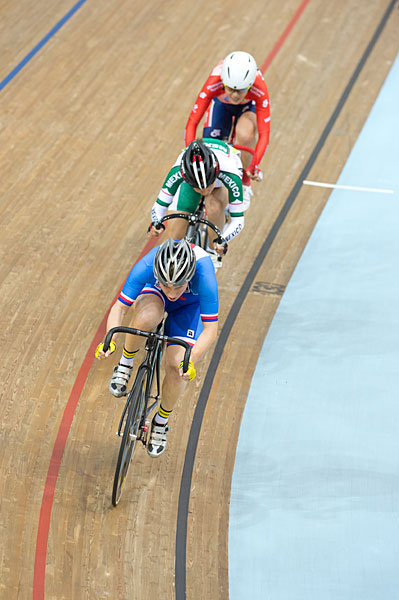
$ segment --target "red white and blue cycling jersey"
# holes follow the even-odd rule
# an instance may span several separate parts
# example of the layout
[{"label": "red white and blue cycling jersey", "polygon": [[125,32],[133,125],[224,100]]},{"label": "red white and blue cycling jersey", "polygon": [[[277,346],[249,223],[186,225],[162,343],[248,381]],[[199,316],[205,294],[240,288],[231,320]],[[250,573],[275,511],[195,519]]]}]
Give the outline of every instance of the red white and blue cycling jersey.
[{"label": "red white and blue cycling jersey", "polygon": [[163,301],[168,317],[165,324],[165,334],[183,339],[192,345],[199,336],[203,328],[201,323],[214,322],[218,320],[218,288],[213,263],[209,256],[202,248],[192,245],[196,258],[196,268],[195,273],[181,297],[175,301],[170,301],[163,293],[153,271],[153,263],[158,247],[154,248],[133,267],[118,297],[119,301],[127,306],[131,306],[136,298],[142,294],[155,294]]},{"label": "red white and blue cycling jersey", "polygon": [[[254,83],[248,91],[241,104],[246,104],[250,101],[254,101],[256,108],[257,127],[259,135],[253,158],[249,167],[251,173],[258,166],[267,148],[269,142],[270,128],[270,104],[268,90],[261,71],[258,70]],[[187,145],[195,139],[197,127],[210,104],[213,98],[217,98],[222,103],[231,104],[229,99],[226,94],[221,76],[223,60],[214,67],[214,68],[200,91],[186,125],[185,136],[185,144]]]}]

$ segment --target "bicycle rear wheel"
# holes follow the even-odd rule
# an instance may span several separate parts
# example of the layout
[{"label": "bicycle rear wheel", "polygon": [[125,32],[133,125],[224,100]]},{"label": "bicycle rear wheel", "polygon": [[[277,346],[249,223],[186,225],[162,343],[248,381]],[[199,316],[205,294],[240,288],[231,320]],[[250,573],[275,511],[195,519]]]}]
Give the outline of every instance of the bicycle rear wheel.
[{"label": "bicycle rear wheel", "polygon": [[114,477],[112,496],[112,503],[115,507],[119,502],[135,447],[136,443],[139,439],[141,432],[140,425],[144,415],[146,395],[148,387],[148,373],[147,369],[141,368],[138,372],[132,389],[129,394],[129,407],[126,413],[121,443]]}]

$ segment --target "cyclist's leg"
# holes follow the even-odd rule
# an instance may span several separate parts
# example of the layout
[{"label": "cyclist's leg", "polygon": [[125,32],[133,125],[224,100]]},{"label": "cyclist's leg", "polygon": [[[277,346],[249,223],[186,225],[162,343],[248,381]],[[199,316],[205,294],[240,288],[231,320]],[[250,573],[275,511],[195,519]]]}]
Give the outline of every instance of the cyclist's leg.
[{"label": "cyclist's leg", "polygon": [[[174,219],[168,221],[165,231],[159,239],[159,244],[161,244],[170,238],[177,240],[184,238],[187,230],[187,221],[180,219]],[[178,212],[184,212],[188,215],[187,211],[181,211],[169,210],[167,214],[174,214]]]},{"label": "cyclist's leg", "polygon": [[[133,312],[130,324],[131,327],[147,331],[153,331],[163,318],[164,310],[164,302],[162,296],[159,291],[148,286],[148,291],[138,296],[133,306]],[[126,394],[128,384],[133,368],[133,363],[134,357],[137,353],[145,344],[146,338],[130,335],[126,335],[122,356],[119,362],[115,367],[109,385],[109,391],[116,397],[120,397]]]},{"label": "cyclist's leg", "polygon": [[[201,333],[203,329],[200,314],[200,305],[196,302],[187,305],[186,300],[180,299],[175,302],[166,301],[165,309],[168,313],[168,317],[165,324],[165,334],[171,337],[181,339],[193,346]],[[179,374],[179,365],[184,356],[184,348],[175,344],[168,344],[165,353],[165,376],[162,387],[162,403],[168,410],[172,410],[177,400],[185,387],[185,382]]]},{"label": "cyclist's leg", "polygon": [[184,356],[184,350],[181,346],[175,345],[170,345],[166,348],[164,361],[165,371],[165,375],[162,386],[162,405],[167,411],[172,411],[177,401],[185,389],[186,383],[180,375],[179,370],[179,366]]},{"label": "cyclist's leg", "polygon": [[[194,213],[199,203],[201,197],[199,193],[195,192],[193,188],[185,182],[182,182],[177,193],[174,201],[171,206],[173,209],[169,211],[169,215],[178,212],[182,212],[188,214]],[[185,236],[187,229],[187,221],[180,219],[173,219],[168,222],[166,230],[162,238],[162,242],[169,238],[175,239],[176,240],[181,239]]]},{"label": "cyclist's leg", "polygon": [[[164,354],[164,360],[165,374],[162,385],[162,399],[160,407],[152,422],[148,452],[152,457],[156,457],[163,453],[167,445],[168,418],[174,407],[184,390],[187,384],[180,375],[179,366],[184,357],[184,348],[175,344],[169,344]],[[202,331],[202,322],[200,316],[200,307],[198,303],[186,305],[180,304],[178,299],[177,303],[166,302],[166,309],[168,316],[165,325],[165,335],[182,339],[193,345]]]},{"label": "cyclist's leg", "polygon": [[[242,107],[242,111],[237,120],[235,135],[235,144],[247,146],[255,149],[257,138],[256,107],[254,102],[252,101]],[[252,156],[249,152],[241,151],[241,157],[244,170],[242,179],[243,189],[243,197],[245,205],[245,210],[249,207],[252,195],[251,180],[246,171],[252,160]]]},{"label": "cyclist's leg", "polygon": [[152,457],[158,457],[165,451],[167,443],[167,434],[169,430],[168,421],[170,415],[177,401],[181,395],[185,387],[186,383],[179,373],[179,365],[184,355],[184,350],[178,345],[168,346],[164,354],[164,360],[165,374],[162,386],[162,393],[160,406],[156,414],[152,420],[151,427],[150,437],[147,449],[148,454]]},{"label": "cyclist's leg", "polygon": [[[250,110],[247,110],[238,118],[236,126],[236,135],[235,142],[236,144],[255,148],[256,144],[257,125],[256,120],[256,114]],[[252,155],[248,152],[242,151],[241,156],[244,169],[247,169],[252,159]]]},{"label": "cyclist's leg", "polygon": [[[228,202],[228,190],[222,185],[219,187],[215,187],[211,194],[205,197],[205,202],[208,220],[218,227],[222,232],[225,222],[225,214],[224,210],[227,206]],[[208,228],[209,243],[212,248],[212,240],[216,237],[214,231]]]},{"label": "cyclist's leg", "polygon": [[[154,331],[163,318],[164,312],[164,303],[162,293],[152,286],[147,286],[137,298],[133,305],[133,312],[129,326],[146,331]],[[128,350],[132,351],[137,347],[141,348],[145,346],[146,338],[130,335],[126,335],[125,346]]]}]

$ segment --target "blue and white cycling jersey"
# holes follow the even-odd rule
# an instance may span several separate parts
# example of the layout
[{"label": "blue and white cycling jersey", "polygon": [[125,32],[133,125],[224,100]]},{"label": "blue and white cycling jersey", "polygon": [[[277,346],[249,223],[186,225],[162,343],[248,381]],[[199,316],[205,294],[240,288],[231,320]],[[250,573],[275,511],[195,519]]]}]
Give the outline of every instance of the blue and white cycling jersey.
[{"label": "blue and white cycling jersey", "polygon": [[206,322],[218,321],[218,288],[213,264],[208,254],[200,247],[192,245],[196,258],[196,268],[195,273],[186,290],[178,300],[172,302],[164,295],[153,272],[153,263],[158,247],[152,250],[139,261],[132,269],[119,295],[118,300],[127,306],[131,306],[136,298],[141,294],[150,293],[156,294],[163,300],[166,311],[170,314],[179,309],[192,304],[199,305],[201,321]]}]

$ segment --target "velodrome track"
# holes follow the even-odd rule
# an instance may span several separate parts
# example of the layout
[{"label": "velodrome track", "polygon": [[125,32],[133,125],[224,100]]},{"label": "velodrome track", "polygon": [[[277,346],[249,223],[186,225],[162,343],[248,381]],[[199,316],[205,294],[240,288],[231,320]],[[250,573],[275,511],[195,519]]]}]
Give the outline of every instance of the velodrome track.
[{"label": "velodrome track", "polygon": [[[254,2],[248,7],[236,2],[185,4],[86,1],[77,3],[3,5],[0,46],[1,158],[1,336],[3,348],[1,406],[1,598],[149,598],[153,593],[166,598],[228,598],[227,544],[230,486],[241,418],[258,355],[280,299],[330,193],[329,189],[302,187],[302,179],[336,182],[397,54],[398,12],[394,2],[285,2]],[[181,147],[185,122],[197,91],[214,63],[233,49],[247,49],[264,68],[272,105],[272,141],[263,163],[265,182],[257,186],[244,231],[232,246],[219,277],[221,297],[221,338],[200,369],[199,377],[175,411],[167,454],[157,462],[139,452],[118,509],[110,507],[110,490],[118,445],[115,433],[121,407],[107,392],[112,363],[93,364],[92,351],[101,335],[105,314],[129,269],[145,247],[149,210],[164,176]]]}]

